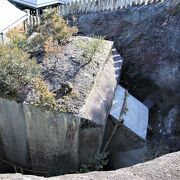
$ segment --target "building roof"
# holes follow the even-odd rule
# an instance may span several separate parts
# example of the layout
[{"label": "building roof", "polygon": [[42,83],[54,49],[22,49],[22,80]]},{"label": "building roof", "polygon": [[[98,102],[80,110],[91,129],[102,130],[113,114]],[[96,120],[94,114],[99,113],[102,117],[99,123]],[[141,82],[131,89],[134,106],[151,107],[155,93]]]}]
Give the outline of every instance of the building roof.
[{"label": "building roof", "polygon": [[57,4],[64,1],[65,0],[9,0],[18,4],[19,4],[33,8],[38,8],[47,6],[55,4]]},{"label": "building roof", "polygon": [[0,0],[0,33],[2,33],[6,32],[17,25],[24,21],[24,20],[28,18],[28,15],[24,12],[18,9],[9,2],[6,0]]}]

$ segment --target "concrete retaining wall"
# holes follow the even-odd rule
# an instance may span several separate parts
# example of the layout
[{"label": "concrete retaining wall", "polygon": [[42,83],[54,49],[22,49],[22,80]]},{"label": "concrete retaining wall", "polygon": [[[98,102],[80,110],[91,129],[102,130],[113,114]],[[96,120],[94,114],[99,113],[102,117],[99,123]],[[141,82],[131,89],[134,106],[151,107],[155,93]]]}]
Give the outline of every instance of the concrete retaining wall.
[{"label": "concrete retaining wall", "polygon": [[111,41],[107,46],[103,53],[96,57],[105,60],[104,66],[100,71],[97,76],[91,91],[87,97],[78,117],[70,113],[66,113],[45,111],[32,105],[21,104],[0,98],[0,148],[2,152],[0,157],[9,161],[23,168],[27,168],[48,173],[48,175],[54,175],[66,173],[78,170],[81,164],[85,164],[99,152],[102,142],[104,130],[111,106],[117,84],[117,80],[119,76],[120,70],[117,75],[117,69],[112,54],[112,48],[113,44]]},{"label": "concrete retaining wall", "polygon": [[52,112],[44,111],[38,108],[23,104],[19,104],[2,99],[0,99],[0,120],[1,148],[2,146],[5,157],[0,157],[18,165],[32,169],[39,170],[48,171],[49,173],[64,172],[78,169],[78,147],[79,129],[80,119],[72,114],[68,114]]}]

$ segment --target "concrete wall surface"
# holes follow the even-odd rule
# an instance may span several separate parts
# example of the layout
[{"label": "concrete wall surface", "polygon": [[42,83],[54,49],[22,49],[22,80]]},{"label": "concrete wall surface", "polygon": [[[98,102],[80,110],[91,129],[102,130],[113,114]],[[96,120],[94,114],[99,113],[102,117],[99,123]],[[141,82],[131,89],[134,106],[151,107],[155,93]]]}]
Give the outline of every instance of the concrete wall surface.
[{"label": "concrete wall surface", "polygon": [[20,166],[36,170],[42,170],[54,174],[58,173],[62,173],[74,170],[78,168],[79,129],[80,119],[72,114],[69,114],[45,111],[30,105],[23,104],[19,104],[4,99],[0,99],[0,139],[1,146],[3,152],[0,157]]},{"label": "concrete wall surface", "polygon": [[95,58],[106,59],[104,66],[98,74],[91,91],[87,97],[81,110],[79,115],[76,116],[72,113],[52,112],[43,110],[28,104],[18,104],[18,103],[0,98],[0,148],[2,152],[0,158],[3,158],[17,165],[35,170],[43,171],[53,175],[61,174],[76,171],[81,165],[89,162],[100,150],[107,118],[109,114],[111,107],[118,80],[119,80],[120,68],[117,72],[117,60],[112,57],[112,49],[113,43],[109,41],[105,50]]}]

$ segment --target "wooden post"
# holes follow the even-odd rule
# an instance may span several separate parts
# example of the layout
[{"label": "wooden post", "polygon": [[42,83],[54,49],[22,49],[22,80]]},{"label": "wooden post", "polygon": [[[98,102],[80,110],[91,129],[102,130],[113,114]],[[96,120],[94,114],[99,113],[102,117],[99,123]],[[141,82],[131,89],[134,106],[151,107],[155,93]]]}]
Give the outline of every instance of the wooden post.
[{"label": "wooden post", "polygon": [[1,39],[2,44],[4,44],[4,42],[3,33],[0,33]]},{"label": "wooden post", "polygon": [[78,5],[79,3],[78,7],[79,11],[78,9],[78,13],[82,13],[83,5],[83,4],[82,0],[79,0]]},{"label": "wooden post", "polygon": [[28,16],[27,23],[29,26],[30,24],[30,10],[27,9],[26,12]]},{"label": "wooden post", "polygon": [[25,32],[26,31],[26,27],[25,20],[23,22],[23,31]]},{"label": "wooden post", "polygon": [[74,11],[75,15],[78,11],[78,4],[77,0],[75,2]]},{"label": "wooden post", "polygon": [[60,16],[63,16],[64,14],[64,4],[61,4],[59,8],[60,8],[59,11]]},{"label": "wooden post", "polygon": [[149,4],[148,3],[148,0],[145,0],[145,5]]},{"label": "wooden post", "polygon": [[96,9],[95,0],[92,0],[92,4],[91,9],[92,12],[96,11]]},{"label": "wooden post", "polygon": [[83,0],[82,5],[82,13],[85,13],[86,11],[86,9],[87,5],[86,0]]},{"label": "wooden post", "polygon": [[123,6],[122,5],[122,0],[118,0],[118,6],[121,10]]},{"label": "wooden post", "polygon": [[87,4],[88,2],[86,12],[90,12],[91,4],[91,0],[88,0]]},{"label": "wooden post", "polygon": [[72,0],[69,4],[69,14],[73,14],[73,2]]},{"label": "wooden post", "polygon": [[100,11],[104,10],[103,9],[103,7],[104,1],[100,0],[98,0],[98,6]]},{"label": "wooden post", "polygon": [[36,24],[39,25],[40,23],[40,9],[36,9]]},{"label": "wooden post", "polygon": [[69,1],[66,5],[66,14],[69,15],[70,13],[70,5]]}]

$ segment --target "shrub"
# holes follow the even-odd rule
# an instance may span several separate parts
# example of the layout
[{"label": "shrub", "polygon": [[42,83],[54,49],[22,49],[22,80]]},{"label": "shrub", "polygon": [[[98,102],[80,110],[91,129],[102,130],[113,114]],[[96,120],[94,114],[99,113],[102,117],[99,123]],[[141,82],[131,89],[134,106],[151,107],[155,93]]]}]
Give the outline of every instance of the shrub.
[{"label": "shrub", "polygon": [[83,50],[83,55],[86,61],[86,63],[88,63],[92,60],[94,55],[98,52],[103,42],[103,38],[101,37],[100,37],[93,39],[88,41],[88,42],[82,40],[78,40],[76,43],[77,46]]},{"label": "shrub", "polygon": [[18,92],[19,91],[27,85],[32,84],[32,80],[40,75],[40,71],[39,68],[34,59],[30,59],[28,55],[28,54],[16,47],[1,46],[0,49],[0,89],[2,94],[6,96],[8,95],[12,96],[16,96]]},{"label": "shrub", "polygon": [[34,97],[30,97],[30,101],[31,103],[49,110],[51,109],[55,109],[56,107],[55,95],[49,91],[47,84],[43,81],[40,74],[40,70],[39,66],[34,59],[30,59],[27,53],[17,48],[18,47],[1,46],[0,49],[0,92],[3,97],[9,98],[17,100],[19,94],[22,90],[23,89],[27,87],[32,87],[35,92],[35,99]]},{"label": "shrub", "polygon": [[51,36],[45,41],[44,45],[44,49],[46,56],[56,55],[55,54],[59,52],[57,51],[61,48],[58,48],[58,46],[55,41],[54,41],[52,36]]},{"label": "shrub", "polygon": [[68,38],[70,38],[72,35],[77,33],[77,28],[73,27],[68,27],[68,26],[65,20],[61,17],[60,17],[56,11],[46,11],[42,17],[41,20],[41,25],[37,28],[37,32],[38,31],[43,34],[43,35],[46,39],[51,36],[53,37],[53,39],[58,41],[58,43],[63,43],[67,42]]},{"label": "shrub", "polygon": [[22,29],[20,28],[15,28],[11,29],[9,32],[8,30],[7,36],[15,47],[20,48],[25,48],[27,44],[27,39],[26,35]]},{"label": "shrub", "polygon": [[44,47],[45,38],[40,34],[36,34],[35,36],[31,38],[31,36],[28,40],[27,46],[25,50],[29,53],[33,54],[31,55],[39,54],[45,50],[43,49]]},{"label": "shrub", "polygon": [[28,39],[27,47],[24,49],[33,55],[38,54],[39,54],[42,52],[48,53],[48,55],[50,55],[52,48],[51,46],[50,50],[46,49],[50,47],[50,45],[53,45],[53,49],[56,45],[57,46],[60,44],[66,43],[71,36],[77,33],[77,28],[73,27],[68,27],[68,26],[66,22],[63,18],[59,16],[57,12],[53,11],[45,11],[42,17],[41,18],[41,24],[38,26],[34,27],[34,31],[38,33],[33,37]]},{"label": "shrub", "polygon": [[43,78],[36,78],[34,81],[34,88],[36,92],[36,98],[33,103],[34,104],[37,106],[40,106],[46,108],[44,109],[53,110],[56,108],[55,94],[49,91],[47,84],[45,84],[45,82],[41,79]]},{"label": "shrub", "polygon": [[103,168],[106,164],[107,166],[108,161],[108,157],[109,153],[107,153],[103,152],[103,153],[98,154],[93,158],[95,159],[91,159],[88,164],[84,165],[82,165],[80,169],[80,173],[84,173],[92,171],[99,171],[103,170]]}]

